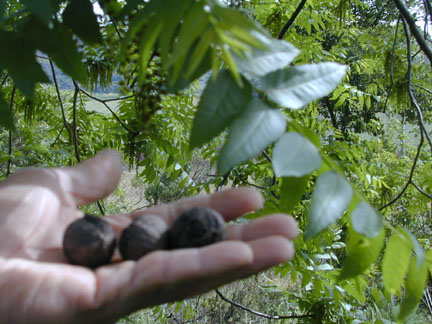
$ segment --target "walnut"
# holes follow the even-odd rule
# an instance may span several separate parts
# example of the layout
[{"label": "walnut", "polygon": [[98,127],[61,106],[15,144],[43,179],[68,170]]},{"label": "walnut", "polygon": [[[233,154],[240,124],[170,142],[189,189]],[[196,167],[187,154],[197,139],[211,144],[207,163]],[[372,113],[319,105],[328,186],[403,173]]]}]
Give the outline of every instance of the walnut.
[{"label": "walnut", "polygon": [[111,260],[116,244],[116,236],[114,230],[111,225],[102,219],[102,218],[86,214],[84,217],[73,222],[68,226],[64,234],[63,243],[63,251],[68,261],[72,264],[85,266],[91,268],[95,268],[102,265],[109,264]]},{"label": "walnut", "polygon": [[122,256],[125,260],[137,260],[146,254],[156,250],[165,249],[166,245],[166,237],[165,233],[167,229],[166,223],[158,216],[150,214],[146,214],[137,217],[122,233],[119,242],[119,249]]},{"label": "walnut", "polygon": [[180,248],[199,247],[214,243],[223,240],[225,235],[225,222],[222,216],[215,210],[205,207],[196,207],[182,213],[175,221],[172,226],[168,231],[167,235],[168,237],[167,248],[172,249]]}]

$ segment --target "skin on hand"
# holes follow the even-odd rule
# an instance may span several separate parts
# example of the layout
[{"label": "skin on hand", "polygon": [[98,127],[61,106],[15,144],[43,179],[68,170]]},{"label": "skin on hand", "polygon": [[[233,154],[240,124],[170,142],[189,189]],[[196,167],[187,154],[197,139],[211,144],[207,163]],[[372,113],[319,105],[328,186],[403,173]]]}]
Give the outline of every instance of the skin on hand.
[{"label": "skin on hand", "polygon": [[[291,259],[294,254],[293,240],[297,235],[297,225],[291,217],[283,214],[275,214],[255,220],[247,224],[228,226],[225,240],[205,247],[153,252],[136,261],[120,261],[92,270],[82,267],[67,264],[62,251],[62,240],[65,229],[71,222],[83,216],[77,207],[105,197],[115,189],[120,179],[121,171],[121,160],[115,151],[107,150],[78,165],[66,168],[41,169],[31,168],[23,170],[0,183],[0,313],[3,321],[10,323],[110,323],[125,315],[142,308],[181,299],[205,292],[237,279],[245,277]],[[196,197],[124,215],[113,215],[103,218],[111,223],[118,235],[138,215],[152,213],[157,215],[170,225],[182,211],[195,206],[207,206],[220,212],[227,222],[262,207],[263,200],[259,192],[250,188],[237,188],[216,193],[212,195]]]}]

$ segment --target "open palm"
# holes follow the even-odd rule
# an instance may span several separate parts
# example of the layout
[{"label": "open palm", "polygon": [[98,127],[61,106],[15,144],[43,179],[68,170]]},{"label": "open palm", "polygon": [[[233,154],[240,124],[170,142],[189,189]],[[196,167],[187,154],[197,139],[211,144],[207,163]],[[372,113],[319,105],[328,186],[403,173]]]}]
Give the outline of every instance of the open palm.
[{"label": "open palm", "polygon": [[[103,198],[114,190],[120,178],[121,164],[119,157],[115,152],[108,150],[87,161],[76,166],[62,169],[26,169],[10,177],[0,184],[0,313],[5,323],[114,323],[118,318],[141,308],[185,298],[257,272],[292,258],[294,251],[291,241],[297,234],[296,224],[289,216],[278,214],[259,219],[246,225],[233,225],[228,227],[226,240],[206,247],[153,252],[137,261],[118,262],[92,270],[66,263],[61,248],[63,233],[68,224],[83,215],[76,207]],[[170,224],[181,211],[196,206],[208,206],[219,211],[228,221],[261,207],[262,199],[259,193],[249,188],[240,188],[220,192],[213,195],[197,197],[125,215],[114,215],[104,218],[112,224],[118,234],[138,215],[146,213],[156,214]]]}]

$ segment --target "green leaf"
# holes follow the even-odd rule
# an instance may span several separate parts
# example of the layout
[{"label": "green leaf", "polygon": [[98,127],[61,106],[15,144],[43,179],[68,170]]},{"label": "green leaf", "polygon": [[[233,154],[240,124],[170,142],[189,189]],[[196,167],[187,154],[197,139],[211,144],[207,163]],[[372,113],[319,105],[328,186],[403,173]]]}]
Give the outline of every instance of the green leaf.
[{"label": "green leaf", "polygon": [[[188,54],[184,64],[180,73],[175,82],[172,82],[172,73],[168,73],[167,77],[168,83],[168,91],[174,93],[184,89],[188,87],[192,81],[196,80],[206,72],[210,70],[211,66],[211,52],[209,48],[204,58],[201,60],[200,64],[190,76],[188,75],[186,71],[189,66],[191,61],[191,57],[190,53]],[[194,51],[192,47],[190,52]]]},{"label": "green leaf", "polygon": [[419,268],[418,265],[418,258],[415,256],[413,256],[409,265],[408,275],[407,276],[404,287],[405,287],[405,293],[403,297],[401,302],[400,311],[398,315],[398,320],[401,321],[405,320],[417,307],[423,295],[424,290],[426,286],[428,274],[428,266],[427,262],[423,262]]},{"label": "green leaf", "polygon": [[277,176],[300,177],[306,175],[319,168],[322,162],[322,160],[316,147],[305,137],[295,132],[289,132],[284,135],[276,144],[273,150],[272,162],[274,171]]},{"label": "green leaf", "polygon": [[283,177],[280,190],[280,210],[285,213],[291,213],[301,200],[309,182],[310,176],[311,175],[307,175],[299,178],[297,177]]},{"label": "green leaf", "polygon": [[402,228],[398,228],[389,239],[387,243],[383,259],[382,266],[383,279],[384,287],[388,293],[401,296],[401,287],[406,274],[408,270],[409,263],[411,256],[411,252],[414,246],[409,236]]},{"label": "green leaf", "polygon": [[146,75],[146,71],[149,63],[151,59],[154,46],[159,35],[162,31],[164,25],[162,20],[160,21],[154,22],[152,28],[148,28],[142,37],[140,41],[139,48],[139,57],[140,55],[139,64],[139,68],[140,72],[138,78],[141,84],[144,80]]},{"label": "green leaf", "polygon": [[88,0],[72,0],[66,8],[63,14],[63,20],[64,24],[71,28],[82,40],[88,43],[102,43],[102,37],[99,28],[99,24],[95,15],[93,9],[92,3]]},{"label": "green leaf", "polygon": [[185,60],[190,49],[201,36],[209,22],[208,17],[204,10],[202,3],[194,3],[192,7],[189,9],[184,17],[184,22],[179,30],[178,40],[174,46],[171,57],[165,65],[166,70],[172,66],[174,67],[171,81],[174,83],[177,79],[183,67]]},{"label": "green leaf", "polygon": [[309,213],[308,223],[304,235],[306,241],[316,236],[330,225],[334,223],[343,216],[342,215],[350,203],[352,196],[352,190],[351,186],[342,175],[334,171],[328,171],[319,177],[312,195],[312,200],[310,205],[308,215]]},{"label": "green leaf", "polygon": [[252,97],[252,92],[250,84],[244,81],[244,87],[240,88],[230,72],[226,69],[218,73],[216,79],[210,78],[206,87],[201,97],[194,120],[191,133],[190,144],[191,148],[199,147],[210,140],[222,131],[237,117],[244,111],[246,106],[250,101]]},{"label": "green leaf", "polygon": [[262,36],[260,39],[266,48],[264,50],[260,49],[253,49],[249,52],[245,52],[243,57],[236,55],[234,57],[240,69],[251,76],[256,78],[261,77],[268,73],[287,67],[300,52],[296,47],[285,41],[273,39]]},{"label": "green leaf", "polygon": [[193,1],[190,0],[185,0],[181,1],[169,1],[164,7],[160,9],[160,12],[163,12],[163,15],[165,22],[164,30],[160,37],[161,58],[164,63],[167,62],[171,47],[174,42],[176,30],[184,15],[186,11]]},{"label": "green leaf", "polygon": [[383,221],[381,216],[376,213],[375,209],[370,206],[367,202],[362,201],[357,205],[356,209],[352,212],[351,217],[351,222],[354,229],[357,233],[365,235],[370,238],[376,237],[380,232],[383,226]]},{"label": "green leaf", "polygon": [[36,1],[32,0],[22,0],[24,4],[27,8],[30,11],[43,22],[47,25],[52,22],[52,16],[54,12],[54,9],[52,5],[52,0],[40,0]]},{"label": "green leaf", "polygon": [[270,73],[261,78],[259,88],[266,92],[273,101],[282,106],[294,109],[298,109],[309,103],[330,93],[339,83],[342,79],[346,70],[346,66],[335,63],[321,63],[317,64],[312,64],[290,67],[286,69],[279,70]]},{"label": "green leaf", "polygon": [[277,109],[272,108],[268,106],[262,101],[254,98],[247,106],[242,114],[231,124],[227,140],[220,154],[217,165],[219,173],[224,174],[233,167],[246,160],[258,154],[269,145],[275,141],[284,133],[286,125],[286,121],[282,113]]},{"label": "green leaf", "polygon": [[25,24],[23,31],[29,42],[32,42],[34,46],[38,48],[49,56],[63,72],[70,76],[73,79],[81,83],[86,82],[87,74],[84,64],[82,62],[82,56],[78,51],[77,46],[72,36],[72,33],[61,25],[55,25],[53,29],[49,29],[47,26],[35,19],[29,19]]},{"label": "green leaf", "polygon": [[414,247],[414,251],[417,258],[418,265],[419,269],[423,263],[425,259],[425,254],[423,250],[418,242],[416,238],[413,234],[406,230],[405,230],[406,232],[409,236],[410,237]]},{"label": "green leaf", "polygon": [[14,120],[13,119],[13,115],[10,109],[8,104],[3,97],[1,93],[0,94],[0,126],[2,126],[9,130],[15,130]]},{"label": "green leaf", "polygon": [[343,265],[339,280],[343,280],[360,274],[369,268],[369,267],[378,257],[383,245],[385,237],[385,231],[382,229],[380,233],[374,238],[369,238],[352,230],[350,232],[347,247],[347,253],[348,255]]},{"label": "green leaf", "polygon": [[194,73],[201,63],[209,51],[214,37],[214,31],[211,27],[207,27],[206,31],[202,35],[200,39],[197,43],[193,48],[193,52],[190,58],[191,63],[188,67],[186,73],[186,77],[190,77]]},{"label": "green leaf", "polygon": [[16,33],[7,31],[0,31],[0,43],[7,44],[7,50],[0,51],[0,69],[8,70],[9,73],[19,90],[28,97],[32,97],[34,93],[36,82],[44,82],[48,83],[49,79],[44,72],[35,57],[35,49],[24,39],[19,37]]}]

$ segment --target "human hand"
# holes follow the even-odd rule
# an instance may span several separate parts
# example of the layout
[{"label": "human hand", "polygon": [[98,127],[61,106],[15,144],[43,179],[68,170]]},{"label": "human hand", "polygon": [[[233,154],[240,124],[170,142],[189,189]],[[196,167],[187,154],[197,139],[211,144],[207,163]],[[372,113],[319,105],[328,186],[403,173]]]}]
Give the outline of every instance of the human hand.
[{"label": "human hand", "polygon": [[[291,217],[281,214],[270,215],[243,225],[228,226],[225,240],[205,247],[153,252],[136,261],[117,262],[92,270],[79,266],[67,264],[62,251],[62,238],[66,226],[84,214],[76,207],[100,199],[113,191],[119,182],[121,171],[121,161],[115,152],[108,150],[74,167],[45,169],[27,168],[0,183],[0,314],[4,323],[110,323],[125,315],[142,308],[181,299],[202,293],[234,280],[247,276],[291,259],[295,253],[291,240],[297,236],[297,225]],[[138,215],[149,213],[157,214],[170,225],[180,212],[195,206],[208,206],[220,212],[228,221],[261,207],[263,200],[258,192],[250,188],[239,188],[220,192],[212,195],[197,197],[125,215],[114,215],[103,218],[112,224],[118,235]]]}]

